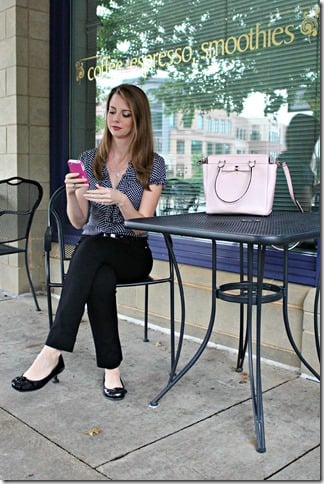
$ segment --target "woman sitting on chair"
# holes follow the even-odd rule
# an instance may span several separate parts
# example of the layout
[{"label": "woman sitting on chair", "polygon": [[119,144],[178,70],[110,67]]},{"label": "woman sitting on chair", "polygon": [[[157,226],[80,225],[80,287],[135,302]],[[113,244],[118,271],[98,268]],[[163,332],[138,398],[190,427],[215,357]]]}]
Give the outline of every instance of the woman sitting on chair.
[{"label": "woman sitting on chair", "polygon": [[103,137],[98,148],[84,152],[81,156],[89,181],[74,173],[68,173],[65,178],[67,197],[67,214],[74,227],[83,229],[81,238],[71,261],[59,302],[54,322],[43,348],[27,371],[12,380],[12,387],[20,392],[33,391],[41,388],[65,368],[61,351],[73,351],[80,323],[86,303],[96,351],[97,366],[105,369],[103,391],[105,397],[113,400],[125,398],[126,391],[120,376],[120,364],[122,360],[122,351],[119,337],[116,301],[116,283],[135,281],[148,275],[152,268],[153,260],[146,233],[136,233],[124,226],[124,220],[154,215],[166,177],[165,160],[153,151],[153,140],[149,102],[144,92],[134,85],[122,84],[112,89],[107,100],[107,120]]}]

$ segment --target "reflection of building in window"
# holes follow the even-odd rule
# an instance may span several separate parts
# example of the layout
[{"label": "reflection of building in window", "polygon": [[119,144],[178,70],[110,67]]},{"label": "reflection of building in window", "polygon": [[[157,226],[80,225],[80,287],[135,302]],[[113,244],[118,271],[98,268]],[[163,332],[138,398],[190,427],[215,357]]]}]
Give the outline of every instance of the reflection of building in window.
[{"label": "reflection of building in window", "polygon": [[191,150],[192,154],[204,155],[203,154],[202,141],[194,140],[192,140],[191,145]]},{"label": "reflection of building in window", "polygon": [[185,144],[183,140],[177,140],[177,154],[184,154],[185,152]]},{"label": "reflection of building in window", "polygon": [[239,128],[236,129],[236,138],[242,140],[246,140],[246,129],[242,128],[237,127]]},{"label": "reflection of building in window", "polygon": [[[167,164],[168,172],[173,176],[179,175],[190,179],[194,173],[197,157],[213,154],[258,153],[268,153],[274,158],[285,149],[284,140],[285,127],[277,124],[267,118],[249,118],[232,113],[229,117],[225,110],[216,109],[205,113],[197,110],[195,114],[178,112],[165,114],[163,102],[154,99],[154,89],[160,86],[163,80],[157,78],[149,80],[144,87],[150,94],[155,150],[165,157]],[[105,116],[105,104],[99,103],[97,107],[97,115]],[[101,139],[103,133],[96,131],[97,139]]]},{"label": "reflection of building in window", "polygon": [[260,141],[261,137],[260,132],[258,131],[254,128],[251,133],[251,141]]},{"label": "reflection of building in window", "polygon": [[278,143],[279,141],[279,133],[276,131],[270,131],[269,134],[269,139],[270,143]]},{"label": "reflection of building in window", "polygon": [[203,116],[200,114],[198,114],[196,120],[197,125],[197,129],[203,129]]},{"label": "reflection of building in window", "polygon": [[182,119],[183,123],[183,127],[186,128],[191,128],[192,124],[192,118],[190,114],[184,113]]},{"label": "reflection of building in window", "polygon": [[173,113],[168,116],[169,122],[169,127],[172,128],[176,127],[175,118],[175,114]]},{"label": "reflection of building in window", "polygon": [[207,145],[207,155],[212,155],[214,153],[213,148],[213,143],[208,142]]}]

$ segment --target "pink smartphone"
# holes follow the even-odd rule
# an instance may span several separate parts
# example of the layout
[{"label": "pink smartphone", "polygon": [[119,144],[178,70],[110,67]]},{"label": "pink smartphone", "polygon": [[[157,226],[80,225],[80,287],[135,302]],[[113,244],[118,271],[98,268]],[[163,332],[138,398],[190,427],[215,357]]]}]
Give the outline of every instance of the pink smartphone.
[{"label": "pink smartphone", "polygon": [[71,173],[76,173],[81,177],[86,179],[89,184],[89,181],[83,162],[80,160],[69,159],[67,163],[68,163],[69,169]]}]

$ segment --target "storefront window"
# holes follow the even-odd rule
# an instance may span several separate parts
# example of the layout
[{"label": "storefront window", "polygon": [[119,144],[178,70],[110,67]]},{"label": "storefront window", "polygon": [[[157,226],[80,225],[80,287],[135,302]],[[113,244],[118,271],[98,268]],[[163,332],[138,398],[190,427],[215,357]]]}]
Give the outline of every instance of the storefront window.
[{"label": "storefront window", "polygon": [[[102,26],[98,29],[96,67],[89,67],[85,82],[96,82],[100,93],[97,116],[101,116],[104,93],[117,83],[128,82],[139,84],[148,94],[153,105],[153,123],[157,147],[166,160],[171,178],[180,174],[189,182],[201,181],[201,171],[193,169],[198,153],[203,156],[209,155],[211,143],[216,143],[216,153],[267,153],[277,159],[287,160],[291,170],[297,196],[306,211],[317,210],[319,202],[319,94],[319,7],[306,1],[273,1],[269,10],[269,1],[259,1],[252,4],[246,0],[206,1],[198,3],[191,0],[180,0],[176,3],[165,0],[156,2],[125,0],[121,3],[98,0],[96,12]],[[293,210],[285,184],[279,179],[274,208]],[[177,142],[185,137],[191,139],[189,151],[184,158]],[[163,130],[164,121],[173,114],[176,121],[172,128]],[[234,135],[244,131],[239,127],[241,119],[246,121],[247,137]],[[201,185],[199,209],[204,209],[204,197]],[[101,121],[97,120],[97,137],[101,135]],[[202,129],[199,140],[195,128]],[[169,139],[164,144],[160,137]],[[201,123],[206,114],[206,124]]]},{"label": "storefront window", "polygon": [[[260,0],[251,4],[248,0],[206,0],[202,3],[191,0],[151,0],[112,2],[108,0],[97,0],[96,13],[100,23],[97,29],[97,49],[95,63],[82,59],[77,59],[74,66],[83,65],[83,78],[78,78],[78,83],[96,83],[97,107],[96,138],[100,140],[105,99],[113,86],[126,82],[138,84],[148,95],[152,108],[156,150],[166,159],[169,179],[180,179],[190,186],[199,187],[193,206],[177,204],[177,212],[204,210],[204,197],[202,183],[202,170],[196,165],[199,159],[210,154],[268,153],[272,158],[288,162],[295,187],[295,194],[306,212],[319,210],[320,164],[319,123],[320,115],[320,50],[319,5],[305,0]],[[274,205],[274,209],[294,210],[285,181],[279,173]]]}]

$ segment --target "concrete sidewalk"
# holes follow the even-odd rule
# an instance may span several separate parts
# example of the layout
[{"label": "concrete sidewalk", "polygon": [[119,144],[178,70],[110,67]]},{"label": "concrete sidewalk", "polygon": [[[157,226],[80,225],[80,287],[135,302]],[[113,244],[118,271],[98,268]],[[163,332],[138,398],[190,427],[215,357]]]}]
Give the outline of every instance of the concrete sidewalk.
[{"label": "concrete sidewalk", "polygon": [[[36,313],[32,298],[28,295],[15,298],[0,297],[1,358],[0,439],[0,479],[7,481],[60,480],[64,481],[125,480],[220,481],[243,480],[320,480],[320,386],[318,382],[299,377],[294,371],[262,363],[265,419],[266,453],[256,453],[254,427],[249,383],[245,374],[235,373],[236,353],[208,346],[194,367],[162,399],[154,410],[147,405],[166,384],[169,368],[169,336],[157,330],[149,330],[149,343],[143,343],[143,327],[120,318],[120,331],[124,354],[121,373],[128,392],[123,402],[110,402],[102,394],[103,370],[96,367],[93,343],[87,319],[82,322],[74,354],[64,353],[66,369],[60,376],[60,384],[50,383],[37,392],[21,394],[11,389],[10,380],[25,370],[43,345],[48,329],[46,302],[44,295],[39,298],[42,311]],[[187,362],[197,348],[197,342],[185,340],[179,368]]]}]

